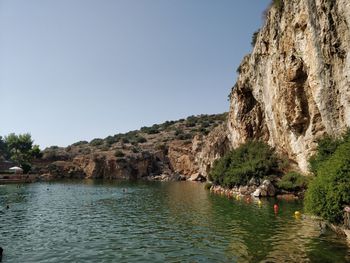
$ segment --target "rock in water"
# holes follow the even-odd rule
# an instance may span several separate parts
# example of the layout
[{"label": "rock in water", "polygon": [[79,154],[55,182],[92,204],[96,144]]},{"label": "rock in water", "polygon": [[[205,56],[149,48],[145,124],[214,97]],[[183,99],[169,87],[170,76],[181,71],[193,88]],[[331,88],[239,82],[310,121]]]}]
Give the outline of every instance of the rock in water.
[{"label": "rock in water", "polygon": [[264,180],[263,183],[251,194],[255,197],[262,197],[271,196],[269,197],[275,196],[276,193],[275,188],[272,183],[268,180]]},{"label": "rock in water", "polygon": [[253,193],[252,195],[255,197],[260,197],[261,195],[261,191],[258,187]]}]

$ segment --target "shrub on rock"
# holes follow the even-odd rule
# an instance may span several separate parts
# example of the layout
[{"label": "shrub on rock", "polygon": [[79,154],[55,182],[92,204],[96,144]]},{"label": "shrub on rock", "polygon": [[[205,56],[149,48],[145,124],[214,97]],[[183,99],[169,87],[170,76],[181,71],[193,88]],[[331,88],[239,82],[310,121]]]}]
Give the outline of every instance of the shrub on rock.
[{"label": "shrub on rock", "polygon": [[245,185],[253,178],[262,178],[274,172],[278,167],[278,159],[272,148],[263,142],[255,141],[251,141],[233,150],[221,158],[215,161],[212,169],[209,174],[209,178],[215,183],[227,187],[232,187],[241,185]]},{"label": "shrub on rock", "polygon": [[302,190],[306,188],[311,178],[312,177],[303,176],[303,175],[296,172],[290,172],[286,174],[285,174],[277,184],[278,188],[282,189],[283,190],[294,192],[294,191],[298,191]]}]

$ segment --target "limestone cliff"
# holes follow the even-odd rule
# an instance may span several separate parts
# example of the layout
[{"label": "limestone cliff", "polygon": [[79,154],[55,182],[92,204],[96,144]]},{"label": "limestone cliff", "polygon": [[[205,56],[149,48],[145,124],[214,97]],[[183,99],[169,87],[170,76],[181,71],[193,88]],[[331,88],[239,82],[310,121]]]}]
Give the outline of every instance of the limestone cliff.
[{"label": "limestone cliff", "polygon": [[195,136],[192,141],[185,143],[178,141],[171,143],[169,147],[169,158],[172,170],[183,175],[190,176],[195,179],[199,176],[207,177],[210,169],[212,166],[214,161],[224,155],[230,148],[230,144],[228,138],[226,122],[216,127],[206,136]]},{"label": "limestone cliff", "polygon": [[273,5],[266,14],[266,21],[259,33],[252,53],[244,58],[240,66],[238,79],[230,95],[231,100],[228,121],[229,138],[232,147],[236,147],[240,144],[250,139],[262,139],[297,163],[302,171],[307,171],[307,161],[309,157],[315,150],[316,140],[325,134],[338,135],[350,125],[350,2],[346,0],[299,0],[289,1],[285,0]]},{"label": "limestone cliff", "polygon": [[258,34],[252,53],[244,58],[238,69],[239,74],[237,81],[230,94],[230,111],[226,122],[226,114],[193,116],[183,119],[143,128],[123,134],[118,134],[101,139],[95,139],[90,142],[78,142],[66,148],[51,148],[44,151],[44,158],[38,162],[38,172],[46,172],[56,177],[62,176],[90,178],[159,178],[163,180],[167,176],[180,175],[181,179],[206,177],[214,161],[231,149],[251,139],[264,140],[299,166],[302,171],[307,171],[307,160],[315,150],[317,140],[326,134],[340,135],[350,124],[350,0],[279,0],[274,2],[266,13],[265,24]]},{"label": "limestone cliff", "polygon": [[36,172],[50,178],[93,178],[116,179],[174,180],[179,179],[204,180],[208,170],[214,159],[222,155],[222,146],[229,147],[226,131],[226,123],[227,113],[222,114],[191,116],[186,119],[181,119],[177,121],[168,121],[162,124],[156,124],[150,127],[143,127],[139,130],[107,137],[103,139],[97,138],[90,142],[81,141],[64,148],[55,146],[45,149],[43,153],[43,157],[35,162]]}]

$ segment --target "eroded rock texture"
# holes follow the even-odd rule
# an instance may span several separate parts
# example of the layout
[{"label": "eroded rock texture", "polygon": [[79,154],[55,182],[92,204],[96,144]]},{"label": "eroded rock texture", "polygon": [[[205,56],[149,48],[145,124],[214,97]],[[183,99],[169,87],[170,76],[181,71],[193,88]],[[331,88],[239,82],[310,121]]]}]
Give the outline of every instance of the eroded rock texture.
[{"label": "eroded rock texture", "polygon": [[250,139],[262,139],[297,163],[302,171],[307,171],[307,160],[314,151],[316,146],[316,140],[325,134],[338,135],[344,131],[350,124],[350,2],[346,0],[297,0],[285,2],[279,6],[272,6],[267,14],[266,23],[259,33],[256,44],[251,55],[245,57],[240,66],[240,74],[230,96],[231,100],[228,122],[229,136],[232,148]]}]

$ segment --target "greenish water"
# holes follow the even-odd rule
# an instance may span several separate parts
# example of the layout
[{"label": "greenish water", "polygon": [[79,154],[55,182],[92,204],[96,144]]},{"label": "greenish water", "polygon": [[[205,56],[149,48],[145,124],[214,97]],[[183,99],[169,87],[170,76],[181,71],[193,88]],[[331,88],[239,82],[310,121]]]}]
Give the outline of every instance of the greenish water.
[{"label": "greenish water", "polygon": [[276,200],[264,200],[260,208],[257,203],[253,202],[231,200],[205,191],[202,184],[183,182],[164,183],[126,182],[104,182],[84,181],[78,182],[38,183],[21,186],[13,185],[0,186],[0,244],[4,249],[3,262],[168,262],[350,262],[350,251],[345,240],[335,236],[332,232],[321,233],[317,223],[306,219],[295,219],[293,215],[295,210],[303,210],[299,202],[278,202],[280,207],[278,214],[274,214],[273,205]]}]

